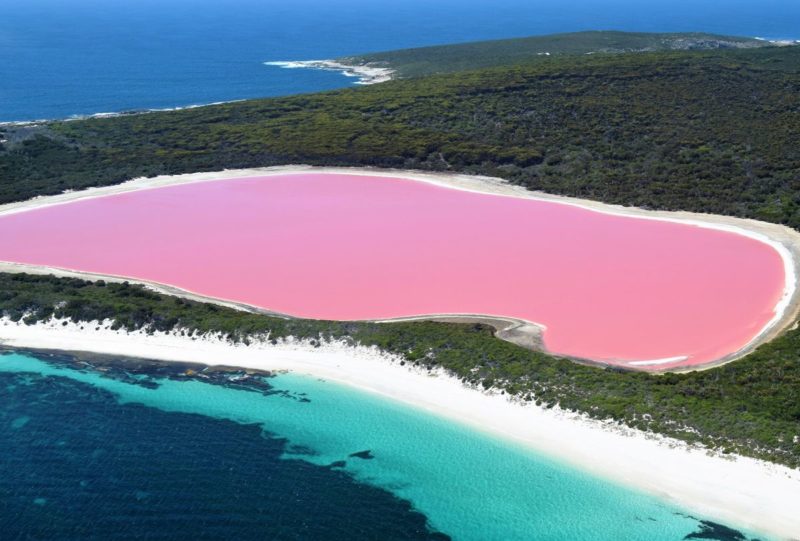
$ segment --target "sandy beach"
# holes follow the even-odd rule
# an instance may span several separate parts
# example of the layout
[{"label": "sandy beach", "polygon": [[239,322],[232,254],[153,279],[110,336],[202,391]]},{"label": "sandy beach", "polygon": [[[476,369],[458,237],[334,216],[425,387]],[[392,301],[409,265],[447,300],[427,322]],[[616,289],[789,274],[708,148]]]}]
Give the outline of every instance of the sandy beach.
[{"label": "sandy beach", "polygon": [[[752,238],[769,245],[780,255],[784,265],[785,287],[781,298],[775,307],[773,317],[751,341],[739,350],[711,362],[693,365],[685,369],[709,368],[737,359],[751,351],[760,344],[773,338],[795,323],[800,307],[797,269],[800,262],[800,234],[786,227],[753,220],[685,212],[651,211],[529,191],[521,187],[510,185],[502,179],[454,174],[360,168],[323,168],[298,165],[257,169],[247,169],[136,179],[119,185],[68,193],[0,206],[0,215],[108,195],[181,184],[256,176],[284,175],[291,173],[345,173],[349,175],[366,175],[374,177],[399,177],[459,190],[504,197],[531,199],[579,207],[601,213],[680,223],[734,233]],[[498,329],[498,336],[525,347],[542,349],[541,326],[537,321],[516,320],[503,314],[445,314],[410,315],[401,319],[439,319],[488,322]],[[122,280],[126,277],[94,274],[65,269],[0,262],[0,271],[46,273],[95,279]],[[226,299],[212,298],[166,284],[129,279],[165,293],[214,302],[241,309],[276,314],[270,311]],[[657,372],[672,359],[658,359],[639,363],[630,363],[630,367]],[[684,368],[669,368],[674,371]]]},{"label": "sandy beach", "polygon": [[800,530],[800,471],[748,458],[717,455],[673,440],[560,411],[509,401],[507,397],[466,388],[460,381],[441,373],[431,373],[399,364],[401,359],[372,348],[354,347],[339,343],[327,343],[317,349],[310,344],[289,340],[274,345],[257,339],[248,346],[230,343],[217,336],[191,338],[174,333],[149,335],[139,332],[111,331],[108,322],[77,324],[52,321],[31,326],[0,319],[0,342],[9,347],[78,351],[153,359],[233,366],[272,371],[286,370],[334,381],[397,400],[505,439],[513,440],[587,472],[654,495],[703,516],[787,539],[796,539]]}]

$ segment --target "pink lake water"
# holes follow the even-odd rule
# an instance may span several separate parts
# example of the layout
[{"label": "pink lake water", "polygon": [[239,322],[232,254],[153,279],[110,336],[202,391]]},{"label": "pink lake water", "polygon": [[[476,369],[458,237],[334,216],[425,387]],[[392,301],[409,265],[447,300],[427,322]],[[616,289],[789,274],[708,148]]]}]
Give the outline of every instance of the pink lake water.
[{"label": "pink lake water", "polygon": [[193,183],[94,198],[0,217],[0,260],[125,276],[168,284],[207,296],[241,302],[300,317],[345,320],[378,319],[431,314],[484,314],[517,318],[545,325],[544,344],[550,352],[625,365],[631,362],[681,358],[640,368],[664,368],[710,362],[744,347],[768,323],[784,289],[783,260],[773,247],[742,235],[683,224],[605,214],[563,204],[467,192],[404,179],[340,174],[300,174]]}]

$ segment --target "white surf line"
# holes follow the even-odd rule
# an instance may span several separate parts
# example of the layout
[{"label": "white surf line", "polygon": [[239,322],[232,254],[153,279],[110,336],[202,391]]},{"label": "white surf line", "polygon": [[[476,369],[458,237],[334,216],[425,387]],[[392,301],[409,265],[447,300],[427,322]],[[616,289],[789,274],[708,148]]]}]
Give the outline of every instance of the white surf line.
[{"label": "white surf line", "polygon": [[81,120],[112,118],[118,117],[140,115],[163,112],[171,112],[241,102],[260,98],[242,98],[236,99],[178,106],[161,108],[132,109],[113,112],[102,112],[87,114],[73,114],[66,117],[44,119],[9,121],[0,121],[0,127],[7,126],[15,127],[34,126],[54,122],[69,122]]},{"label": "white surf line", "polygon": [[[361,85],[370,85],[392,80],[396,70],[390,68],[366,65],[352,65],[344,64],[331,60],[309,60],[305,61],[267,61],[262,64],[287,69],[313,69],[340,72],[343,76],[360,79],[354,83]],[[163,112],[168,112],[241,102],[262,98],[257,96],[252,98],[243,98],[171,107],[157,108],[130,109],[112,112],[78,113],[64,117],[27,120],[14,120],[0,121],[0,127],[5,126],[17,127],[41,125],[51,122],[69,122],[79,120],[118,117]]]},{"label": "white surf line", "polygon": [[305,61],[270,61],[262,63],[265,65],[278,67],[286,69],[315,69],[329,71],[337,71],[348,77],[355,77],[359,79],[355,84],[366,85],[375,84],[388,81],[392,79],[395,70],[389,68],[365,65],[352,65],[344,64],[331,60],[307,60]]}]

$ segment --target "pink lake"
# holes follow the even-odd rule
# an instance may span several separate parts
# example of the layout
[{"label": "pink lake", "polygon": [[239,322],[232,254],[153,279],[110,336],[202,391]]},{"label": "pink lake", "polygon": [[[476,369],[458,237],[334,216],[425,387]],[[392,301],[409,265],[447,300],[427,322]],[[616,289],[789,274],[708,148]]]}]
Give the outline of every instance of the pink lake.
[{"label": "pink lake", "polygon": [[625,365],[630,362],[682,358],[641,368],[665,368],[706,363],[736,351],[752,340],[771,319],[785,283],[783,262],[777,251],[765,243],[737,234],[669,222],[610,215],[563,204],[467,192],[404,179],[340,174],[306,173],[194,183],[95,198],[0,217],[0,260],[131,277],[168,284],[207,296],[236,301],[300,317],[346,320],[377,319],[430,314],[484,314],[522,319],[545,325],[544,344],[554,353]]}]

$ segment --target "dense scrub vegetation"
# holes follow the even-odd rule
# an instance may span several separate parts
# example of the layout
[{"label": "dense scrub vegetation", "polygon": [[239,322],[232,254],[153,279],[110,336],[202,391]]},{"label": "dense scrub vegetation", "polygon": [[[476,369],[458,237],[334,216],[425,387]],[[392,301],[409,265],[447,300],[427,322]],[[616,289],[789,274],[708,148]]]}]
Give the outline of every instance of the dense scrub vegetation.
[{"label": "dense scrub vegetation", "polygon": [[530,65],[394,81],[370,87],[283,98],[250,101],[178,111],[53,123],[32,127],[6,126],[0,161],[0,203],[94,185],[111,184],[139,176],[294,163],[385,166],[468,172],[500,176],[532,189],[645,207],[702,211],[751,217],[800,227],[800,46],[707,52],[681,52],[552,58]]},{"label": "dense scrub vegetation", "polygon": [[85,281],[77,279],[0,273],[0,315],[30,324],[52,316],[83,322],[113,318],[120,329],[180,330],[199,333],[220,332],[235,341],[246,340],[254,334],[269,333],[271,340],[291,336],[309,339],[344,338],[401,355],[409,362],[424,367],[442,367],[471,385],[497,389],[546,406],[559,406],[603,419],[612,418],[626,424],[732,452],[768,459],[796,467],[800,466],[800,330],[794,330],[741,360],[709,371],[658,376],[584,366],[519,347],[496,338],[487,326],[423,322],[392,323],[388,324],[318,321],[276,318],[158,294],[137,285]]},{"label": "dense scrub vegetation", "polygon": [[[745,50],[544,57],[526,64],[389,82],[371,87],[276,99],[256,100],[180,111],[0,128],[0,203],[98,185],[116,184],[132,177],[294,163],[412,168],[496,175],[532,189],[652,208],[693,210],[757,218],[800,228],[800,47]],[[582,366],[496,340],[487,327],[425,322],[383,324],[323,322],[266,317],[159,295],[135,286],[0,273],[0,309],[6,316],[31,322],[54,315],[80,321],[113,318],[120,327],[217,331],[239,340],[268,330],[271,337],[345,337],[403,355],[409,362],[444,367],[472,384],[502,389],[521,398],[572,409],[724,449],[800,467],[800,330],[793,330],[740,361],[710,371],[658,377]]]},{"label": "dense scrub vegetation", "polygon": [[613,31],[587,31],[583,32],[557,34],[406,49],[339,58],[342,63],[359,65],[368,64],[393,68],[399,77],[411,77],[500,66],[532,61],[553,55],[573,55],[642,52],[651,52],[663,50],[696,50],[765,47],[770,43],[750,38],[725,36],[703,33],[640,33]]}]

